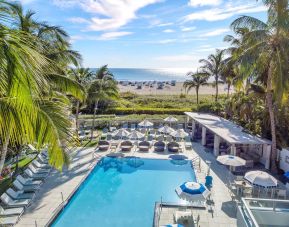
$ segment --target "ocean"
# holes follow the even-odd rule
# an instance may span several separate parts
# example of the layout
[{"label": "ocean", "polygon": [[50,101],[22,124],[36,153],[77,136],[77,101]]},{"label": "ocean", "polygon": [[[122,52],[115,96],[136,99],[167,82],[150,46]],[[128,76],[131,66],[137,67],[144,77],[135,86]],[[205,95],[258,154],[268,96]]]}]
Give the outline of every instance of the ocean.
[{"label": "ocean", "polygon": [[173,80],[180,81],[180,82],[184,81],[189,78],[185,75],[190,71],[189,69],[181,68],[176,69],[172,68],[160,69],[151,69],[131,68],[109,68],[109,69],[113,74],[118,81],[168,81]]}]

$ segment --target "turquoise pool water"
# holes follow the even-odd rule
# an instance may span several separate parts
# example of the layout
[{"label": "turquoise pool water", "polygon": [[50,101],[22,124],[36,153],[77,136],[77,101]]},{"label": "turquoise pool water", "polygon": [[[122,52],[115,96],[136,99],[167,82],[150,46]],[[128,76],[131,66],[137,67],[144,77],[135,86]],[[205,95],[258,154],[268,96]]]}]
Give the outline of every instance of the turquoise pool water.
[{"label": "turquoise pool water", "polygon": [[151,159],[129,158],[110,158],[106,157],[99,163],[72,198],[69,203],[59,215],[52,225],[54,227],[89,227],[93,226],[106,227],[126,227],[130,226],[145,227],[152,227],[155,202],[161,200],[167,202],[175,202],[186,203],[179,199],[174,189],[185,181],[195,181],[195,175],[189,162],[184,160],[163,160]]}]

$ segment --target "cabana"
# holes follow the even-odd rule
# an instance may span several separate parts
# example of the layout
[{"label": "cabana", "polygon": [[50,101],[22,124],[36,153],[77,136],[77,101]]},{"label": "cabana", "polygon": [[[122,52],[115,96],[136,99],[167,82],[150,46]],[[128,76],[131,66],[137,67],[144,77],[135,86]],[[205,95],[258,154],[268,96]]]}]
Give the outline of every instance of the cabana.
[{"label": "cabana", "polygon": [[98,144],[98,147],[99,151],[107,151],[109,149],[110,143],[108,141],[100,140]]},{"label": "cabana", "polygon": [[149,151],[150,143],[147,141],[141,141],[138,145],[140,151]]},{"label": "cabana", "polygon": [[121,151],[127,152],[131,151],[131,150],[133,146],[132,142],[130,141],[123,141],[120,146],[121,147]]},{"label": "cabana", "polygon": [[266,140],[256,136],[246,133],[241,126],[236,125],[236,124],[221,117],[210,114],[189,112],[184,112],[187,116],[186,124],[186,128],[189,129],[191,137],[193,138],[198,127],[201,131],[201,141],[202,145],[206,145],[209,133],[209,131],[213,138],[213,145],[214,155],[216,156],[220,155],[220,145],[222,141],[229,145],[229,152],[230,154],[239,156],[246,160],[248,163],[252,163],[261,162],[268,170],[270,167],[271,141]]}]

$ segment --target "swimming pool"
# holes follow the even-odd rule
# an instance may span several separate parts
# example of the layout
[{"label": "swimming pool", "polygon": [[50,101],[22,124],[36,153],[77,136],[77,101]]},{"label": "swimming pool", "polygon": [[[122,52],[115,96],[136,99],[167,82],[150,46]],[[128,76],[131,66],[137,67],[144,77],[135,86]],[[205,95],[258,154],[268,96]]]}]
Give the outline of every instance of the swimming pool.
[{"label": "swimming pool", "polygon": [[176,203],[186,203],[179,199],[174,189],[185,181],[196,181],[194,172],[189,162],[184,160],[171,160],[128,158],[114,158],[104,157],[80,187],[71,199],[68,204],[52,224],[53,227],[88,227],[92,226],[109,227],[125,227],[129,226],[148,227],[152,226],[153,220],[155,202],[158,201],[171,202]]}]

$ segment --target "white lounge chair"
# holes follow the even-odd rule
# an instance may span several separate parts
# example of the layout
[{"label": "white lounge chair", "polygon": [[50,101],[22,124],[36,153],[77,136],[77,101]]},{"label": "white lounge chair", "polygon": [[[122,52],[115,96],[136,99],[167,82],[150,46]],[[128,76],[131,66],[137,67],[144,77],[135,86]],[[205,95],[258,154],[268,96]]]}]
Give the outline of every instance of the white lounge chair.
[{"label": "white lounge chair", "polygon": [[[21,216],[24,211],[24,208],[23,207],[15,208],[9,208],[5,209],[7,208],[4,209],[1,205],[0,207],[0,216],[5,216],[17,215]],[[1,217],[0,218],[1,220]]]},{"label": "white lounge chair", "polygon": [[31,192],[31,191],[33,192],[38,190],[39,188],[39,186],[33,185],[27,185],[25,186],[21,184],[18,180],[14,180],[16,181],[13,181],[13,184],[16,189],[17,187],[17,190],[27,192]]},{"label": "white lounge chair", "polygon": [[186,137],[185,140],[185,148],[188,149],[192,149],[192,143],[190,137]]},{"label": "white lounge chair", "polygon": [[35,185],[35,186],[43,184],[41,183],[43,182],[39,180],[37,181],[33,181],[33,178],[25,178],[21,175],[18,175],[16,178],[21,184],[26,185]]},{"label": "white lounge chair", "polygon": [[41,173],[37,174],[34,173],[29,169],[28,168],[24,170],[24,173],[29,177],[36,180],[41,180],[45,179],[48,175],[48,173],[44,173],[40,174]]},{"label": "white lounge chair", "polygon": [[6,190],[6,192],[11,198],[16,199],[33,199],[34,195],[36,194],[34,193],[24,193],[26,192],[22,190],[20,191],[14,191],[12,188],[8,188],[10,189]]},{"label": "white lounge chair", "polygon": [[41,153],[41,154],[38,155],[38,159],[41,163],[46,164],[48,164],[48,160],[46,156],[45,155]]},{"label": "white lounge chair", "polygon": [[38,174],[42,174],[47,173],[47,175],[50,171],[51,170],[39,168],[35,168],[31,163],[28,167],[33,173]]},{"label": "white lounge chair", "polygon": [[18,222],[19,218],[19,216],[15,215],[13,216],[1,217],[0,220],[0,226],[13,226]]},{"label": "white lounge chair", "polygon": [[29,205],[31,200],[27,199],[15,200],[10,197],[5,193],[3,193],[0,198],[3,203],[8,207],[25,207]]},{"label": "white lounge chair", "polygon": [[44,164],[37,161],[38,160],[33,160],[32,164],[33,163],[37,168],[48,169],[52,168],[47,164]]}]

